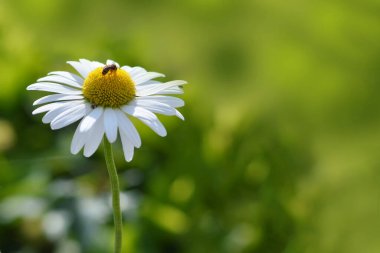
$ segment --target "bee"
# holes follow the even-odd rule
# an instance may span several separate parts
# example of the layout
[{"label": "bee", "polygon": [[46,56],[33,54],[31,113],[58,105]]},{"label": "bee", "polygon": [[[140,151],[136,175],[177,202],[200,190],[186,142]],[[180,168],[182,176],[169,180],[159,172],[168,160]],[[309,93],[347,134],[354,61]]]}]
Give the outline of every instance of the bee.
[{"label": "bee", "polygon": [[103,67],[102,74],[105,75],[111,70],[112,71],[113,71],[117,70],[117,66],[114,64],[109,64],[111,65],[106,65]]}]

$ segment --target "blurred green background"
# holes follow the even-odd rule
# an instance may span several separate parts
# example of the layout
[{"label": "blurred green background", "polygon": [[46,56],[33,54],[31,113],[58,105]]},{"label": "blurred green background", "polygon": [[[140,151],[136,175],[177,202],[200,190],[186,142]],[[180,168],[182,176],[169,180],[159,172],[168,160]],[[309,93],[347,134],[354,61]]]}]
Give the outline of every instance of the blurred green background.
[{"label": "blurred green background", "polygon": [[70,154],[69,148],[75,125],[55,132],[41,122],[41,116],[32,116],[32,102],[43,93],[25,91],[26,86],[53,70],[74,71],[64,62],[81,58],[105,62],[109,57],[123,65],[140,65],[149,70],[165,73],[168,80],[183,79],[189,82],[182,97],[187,103],[181,110],[185,116],[185,123],[172,117],[161,117],[169,132],[167,138],[160,138],[142,124],[138,124],[143,142],[131,163],[125,163],[119,142],[114,146],[121,179],[124,221],[124,252],[164,253],[249,253],[305,253],[371,253],[380,251],[380,4],[378,0],[287,0],[216,0],[150,1],[0,0],[0,251],[4,253],[97,253],[112,252],[113,225],[110,203],[108,178],[101,149],[90,159]]}]

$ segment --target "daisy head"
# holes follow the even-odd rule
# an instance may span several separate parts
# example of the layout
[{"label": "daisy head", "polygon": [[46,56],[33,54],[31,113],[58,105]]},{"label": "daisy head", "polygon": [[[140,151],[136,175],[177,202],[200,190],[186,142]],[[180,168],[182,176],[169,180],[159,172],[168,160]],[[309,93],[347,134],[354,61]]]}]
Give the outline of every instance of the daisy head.
[{"label": "daisy head", "polygon": [[37,82],[28,86],[26,90],[35,90],[53,93],[36,100],[33,105],[41,106],[34,110],[33,114],[45,113],[42,119],[43,123],[49,124],[53,130],[59,129],[76,122],[80,121],[74,134],[71,145],[71,153],[76,154],[83,148],[85,157],[89,157],[96,151],[104,137],[111,143],[115,142],[119,133],[126,161],[131,161],[134,153],[134,147],[139,148],[141,144],[140,136],[129,117],[134,117],[140,120],[160,136],[166,136],[166,129],[154,113],[172,116],[176,116],[183,120],[183,116],[176,108],[184,105],[183,100],[169,95],[184,93],[181,86],[187,83],[179,80],[166,82],[154,80],[165,75],[155,72],[149,72],[140,67],[120,66],[116,62],[109,60],[105,64],[98,62],[81,59],[77,61],[71,61],[67,62],[79,73],[79,75],[63,71],[56,71],[48,73],[48,75],[37,80]]}]

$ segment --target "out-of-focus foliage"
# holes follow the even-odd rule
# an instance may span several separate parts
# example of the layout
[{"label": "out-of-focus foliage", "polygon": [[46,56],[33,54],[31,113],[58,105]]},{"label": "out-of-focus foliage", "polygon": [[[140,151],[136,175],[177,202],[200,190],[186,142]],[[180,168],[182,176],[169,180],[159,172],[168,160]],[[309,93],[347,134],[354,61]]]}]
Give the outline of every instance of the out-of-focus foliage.
[{"label": "out-of-focus foliage", "polygon": [[108,180],[101,149],[92,159],[71,155],[68,150],[75,126],[53,132],[36,117],[31,117],[32,103],[40,94],[25,91],[25,87],[48,72],[56,70],[71,70],[65,61],[83,58],[101,61],[111,58],[125,65],[136,65],[167,74],[168,79],[185,79],[190,83],[185,88],[185,123],[173,118],[160,117],[169,130],[167,138],[161,139],[140,123],[143,144],[131,163],[124,162],[119,143],[115,147],[123,192],[124,234],[124,252],[237,253],[257,252],[262,253],[337,253],[379,252],[380,248],[380,73],[380,2],[373,0],[326,0],[312,1],[290,0],[219,0],[149,1],[1,0],[0,8],[0,251],[4,253],[98,253],[111,252],[113,229]]}]

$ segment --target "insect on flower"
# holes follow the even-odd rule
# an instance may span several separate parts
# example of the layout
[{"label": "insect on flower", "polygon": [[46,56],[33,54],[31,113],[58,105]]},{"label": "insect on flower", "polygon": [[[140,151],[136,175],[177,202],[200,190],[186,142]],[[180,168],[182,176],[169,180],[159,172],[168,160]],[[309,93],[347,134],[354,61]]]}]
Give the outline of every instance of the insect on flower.
[{"label": "insect on flower", "polygon": [[111,65],[106,65],[104,66],[102,71],[102,75],[106,75],[109,71],[113,71],[117,70],[117,66],[114,64],[109,64]]},{"label": "insect on flower", "polygon": [[[97,150],[103,137],[113,144],[119,135],[121,140],[126,161],[131,161],[134,153],[134,148],[141,147],[141,141],[139,133],[130,119],[132,117],[137,118],[159,135],[166,136],[166,129],[155,114],[161,114],[169,116],[175,116],[183,120],[184,118],[177,108],[184,106],[184,101],[171,95],[183,94],[182,86],[187,82],[180,80],[162,82],[155,79],[165,75],[155,72],[150,72],[141,67],[120,66],[115,62],[109,59],[105,64],[95,61],[81,60],[67,62],[76,69],[79,75],[63,71],[56,71],[48,73],[48,75],[37,80],[37,82],[28,86],[27,90],[35,90],[53,93],[36,100],[33,105],[41,106],[32,112],[34,114],[45,113],[42,119],[43,123],[49,123],[53,130],[60,129],[80,120],[71,144],[71,152],[76,155],[82,148],[86,157],[90,156]],[[113,75],[106,75],[111,71]]]}]

